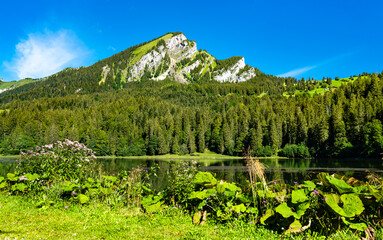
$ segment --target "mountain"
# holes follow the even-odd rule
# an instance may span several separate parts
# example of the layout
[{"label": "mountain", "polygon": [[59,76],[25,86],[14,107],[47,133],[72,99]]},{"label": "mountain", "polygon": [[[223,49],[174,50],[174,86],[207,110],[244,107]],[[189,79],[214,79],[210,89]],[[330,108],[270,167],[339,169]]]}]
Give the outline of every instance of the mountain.
[{"label": "mountain", "polygon": [[[115,72],[121,72],[121,79],[129,81],[140,80],[147,72],[150,79],[157,80],[162,80],[168,77],[174,78],[181,82],[205,80],[214,80],[222,82],[239,82],[248,80],[256,75],[256,69],[246,65],[243,57],[233,57],[226,60],[220,61],[205,51],[197,51],[197,42],[188,40],[183,33],[169,33],[140,47],[133,52],[134,56],[125,62],[126,66],[123,66]],[[110,70],[110,66],[103,66],[103,75],[107,74]]]},{"label": "mountain", "polygon": [[135,46],[87,67],[65,69],[51,76],[38,80],[29,79],[14,83],[13,88],[0,94],[0,154],[16,154],[34,147],[68,139],[80,141],[101,155],[129,156],[163,154],[181,154],[210,151],[232,155],[242,156],[249,148],[257,156],[279,155],[293,157],[322,156],[351,157],[362,156],[378,157],[383,150],[383,73],[362,74],[340,79],[325,78],[321,81],[310,79],[283,78],[265,74],[245,64],[243,57],[234,57],[224,60],[218,60],[205,51],[198,51],[196,42],[188,40],[183,33],[169,33],[151,41]]},{"label": "mountain", "polygon": [[18,81],[4,82],[3,79],[0,79],[0,93],[10,90],[14,89],[23,85],[31,83],[37,81],[41,80],[39,79],[35,79],[27,78]]},{"label": "mountain", "polygon": [[[224,82],[241,82],[249,80],[262,73],[257,69],[246,64],[243,57],[234,57],[224,60],[218,60],[206,51],[202,50],[197,50],[197,42],[188,40],[184,34],[180,32],[166,34],[149,42],[140,44],[129,48],[119,53],[98,62],[89,67],[69,68],[48,77],[40,81],[35,81],[28,84],[21,84],[8,88],[3,88],[9,91],[1,93],[0,97],[4,97],[12,95],[16,95],[21,99],[44,97],[61,96],[83,92],[88,93],[101,91],[111,89],[122,89],[128,82],[138,82],[146,80],[154,80],[159,81],[167,79],[171,79],[183,83],[190,83],[195,82],[200,83],[213,81]],[[2,102],[7,102],[7,98],[3,98]]]}]

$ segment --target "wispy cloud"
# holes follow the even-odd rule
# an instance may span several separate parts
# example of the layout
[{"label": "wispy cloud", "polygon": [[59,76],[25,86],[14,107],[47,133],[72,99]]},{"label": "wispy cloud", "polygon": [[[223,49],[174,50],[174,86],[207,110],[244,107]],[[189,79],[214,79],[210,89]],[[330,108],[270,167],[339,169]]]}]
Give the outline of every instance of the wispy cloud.
[{"label": "wispy cloud", "polygon": [[278,75],[278,77],[295,77],[299,75],[307,72],[317,67],[319,65],[314,65],[316,66],[308,66],[303,68],[295,69],[285,73]]},{"label": "wispy cloud", "polygon": [[51,75],[61,70],[66,67],[78,65],[82,63],[88,52],[83,44],[74,33],[68,30],[63,30],[56,32],[46,31],[43,33],[31,33],[26,40],[21,40],[16,46],[16,52],[14,57],[11,62],[3,62],[7,70],[17,75],[19,79],[26,78],[39,78]]},{"label": "wispy cloud", "polygon": [[315,65],[308,66],[301,68],[292,70],[282,74],[276,76],[281,77],[295,77],[305,73],[315,68],[332,63],[342,59],[350,56],[356,53],[355,51],[350,51],[325,60]]}]

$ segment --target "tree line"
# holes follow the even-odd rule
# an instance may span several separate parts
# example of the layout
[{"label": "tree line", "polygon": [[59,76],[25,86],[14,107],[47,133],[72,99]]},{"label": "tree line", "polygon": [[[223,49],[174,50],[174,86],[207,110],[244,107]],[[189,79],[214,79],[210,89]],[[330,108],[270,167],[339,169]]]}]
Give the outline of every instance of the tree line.
[{"label": "tree line", "polygon": [[[120,90],[108,90],[90,93],[66,94],[52,96],[48,93],[58,89],[41,89],[41,96],[35,99],[27,97],[19,98],[19,95],[8,95],[0,108],[0,152],[4,154],[17,154],[34,146],[47,144],[60,140],[68,139],[80,141],[96,151],[98,155],[111,155],[124,156],[165,154],[169,153],[182,154],[209,151],[231,155],[241,155],[250,147],[254,155],[317,156],[377,156],[382,152],[383,144],[382,122],[383,116],[383,74],[364,74],[364,77],[321,95],[316,94],[312,98],[304,95],[287,98],[282,95],[287,86],[298,87],[295,79],[261,75],[256,79],[238,84],[211,82],[204,84],[181,84],[171,80],[134,82],[128,83]],[[269,92],[264,97],[258,97],[262,92]],[[11,101],[7,98],[14,96]]]}]

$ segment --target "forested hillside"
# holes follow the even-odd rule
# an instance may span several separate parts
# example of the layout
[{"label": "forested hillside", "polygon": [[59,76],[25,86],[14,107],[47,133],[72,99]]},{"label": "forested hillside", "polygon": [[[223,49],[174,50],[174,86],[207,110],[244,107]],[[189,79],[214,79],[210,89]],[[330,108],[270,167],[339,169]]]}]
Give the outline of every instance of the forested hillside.
[{"label": "forested hillside", "polygon": [[[20,81],[7,88],[5,92],[0,92],[0,104],[10,102],[16,99],[23,100],[29,100],[44,97],[48,97],[67,96],[73,94],[87,94],[122,89],[128,87],[130,82],[138,82],[150,80],[159,81],[166,80],[174,80],[184,83],[203,83],[215,81],[222,82],[241,82],[256,78],[264,74],[257,69],[245,64],[244,57],[234,57],[224,60],[218,60],[204,50],[197,50],[197,42],[188,40],[183,33],[177,32],[172,33],[168,33],[158,38],[152,40],[129,48],[108,58],[99,61],[89,67],[69,68],[38,81]],[[8,82],[1,85],[8,86]]]},{"label": "forested hillside", "polygon": [[[57,74],[63,78],[62,82],[55,82],[51,79],[45,80],[49,85],[42,87],[27,84],[20,88],[31,88],[29,94],[13,92],[0,98],[1,105],[0,126],[0,152],[8,154],[17,154],[36,145],[41,145],[64,139],[78,140],[96,151],[98,155],[116,155],[120,156],[202,152],[207,150],[230,155],[241,155],[249,146],[257,156],[267,156],[273,154],[288,156],[378,156],[383,149],[382,121],[383,117],[383,74],[365,74],[346,84],[320,94],[298,94],[288,98],[282,95],[300,89],[303,93],[309,90],[310,84],[322,84],[315,81],[298,81],[292,78],[280,78],[260,73],[254,78],[246,82],[234,83],[207,82],[183,84],[168,78],[162,81],[143,80],[124,83],[124,88],[117,90],[106,87],[101,91],[92,91],[91,82],[98,82],[99,73],[93,73],[90,67],[88,72],[83,72],[84,76],[77,76],[69,69]],[[81,91],[64,94],[69,87],[66,81],[71,82],[79,80],[83,87],[90,86],[88,91]],[[62,84],[62,92],[60,93],[56,86]],[[71,85],[74,90],[79,86]]]}]

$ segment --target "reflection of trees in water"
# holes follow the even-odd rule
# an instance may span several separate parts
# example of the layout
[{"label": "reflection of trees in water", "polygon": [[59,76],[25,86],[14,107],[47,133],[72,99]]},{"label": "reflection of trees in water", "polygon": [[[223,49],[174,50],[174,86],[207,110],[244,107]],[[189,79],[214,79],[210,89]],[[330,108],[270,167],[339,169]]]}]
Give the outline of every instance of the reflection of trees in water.
[{"label": "reflection of trees in water", "polygon": [[1,162],[0,165],[0,176],[1,176],[5,177],[9,172],[13,172],[15,168],[17,163],[13,162]]},{"label": "reflection of trees in water", "polygon": [[[297,182],[301,183],[305,180],[313,179],[317,175],[319,171],[314,172],[306,169],[313,168],[339,168],[339,172],[342,172],[342,167],[381,168],[381,160],[377,161],[373,159],[369,160],[364,159],[363,161],[342,159],[261,159],[260,161],[267,166],[266,173],[267,181],[274,181],[290,183]],[[168,180],[168,170],[170,165],[169,161],[159,160],[112,158],[99,159],[103,164],[103,168],[107,173],[116,175],[122,170],[131,170],[139,165],[149,170],[149,169],[156,164],[160,165],[157,173],[157,177],[152,179],[152,186],[156,189],[160,190],[166,187]],[[217,179],[222,179],[231,182],[236,182],[244,185],[248,179],[248,174],[245,169],[245,162],[241,159],[231,159],[229,160],[213,160],[199,161],[198,163],[204,171],[210,171],[214,173]],[[7,171],[2,168],[0,163],[0,174]],[[354,173],[348,172],[347,175],[353,174],[359,177],[360,173]],[[211,171],[208,167],[212,167]]]},{"label": "reflection of trees in water", "polygon": [[106,174],[116,175],[123,171],[129,171],[133,168],[137,168],[137,166],[143,167],[145,170],[149,170],[157,164],[158,164],[159,168],[157,171],[157,177],[153,177],[151,180],[151,184],[153,188],[158,190],[162,189],[166,186],[168,178],[167,179],[167,174],[169,167],[169,162],[167,161],[148,160],[142,159],[135,159],[113,158],[99,158],[99,161],[101,161],[103,166],[103,170],[104,170]]}]

